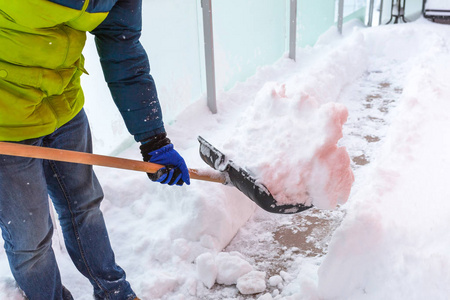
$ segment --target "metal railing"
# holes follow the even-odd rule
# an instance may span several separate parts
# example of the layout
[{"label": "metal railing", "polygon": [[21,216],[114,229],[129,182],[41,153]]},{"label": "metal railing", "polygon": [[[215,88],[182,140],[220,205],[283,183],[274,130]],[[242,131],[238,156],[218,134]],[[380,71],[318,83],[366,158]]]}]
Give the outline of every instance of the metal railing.
[{"label": "metal railing", "polygon": [[[214,42],[213,25],[212,0],[200,0],[201,4],[203,20],[203,32],[204,38],[205,60],[206,82],[207,106],[213,114],[217,113],[216,84],[216,71],[214,57]],[[298,29],[297,22],[298,0],[289,0],[289,40],[288,44],[289,52],[289,59],[296,60],[297,37]],[[344,0],[338,0],[338,14],[337,29],[342,35],[342,30],[344,19]]]},{"label": "metal railing", "polygon": [[213,114],[217,113],[216,93],[215,72],[213,33],[212,10],[212,5],[211,0],[201,0],[201,3],[203,15],[203,28],[204,36],[205,58],[206,77],[207,95],[207,105]]},{"label": "metal railing", "polygon": [[[207,106],[213,114],[217,113],[216,80],[215,72],[214,49],[213,25],[212,2],[211,0],[200,0],[201,2],[203,21],[203,31],[204,37],[206,78],[207,100]],[[290,0],[290,10],[289,33],[289,58],[296,60],[296,46],[297,24],[297,0]]]},{"label": "metal railing", "polygon": [[289,58],[293,59],[295,62],[296,58],[296,45],[297,25],[297,0],[290,0],[290,18],[289,25],[290,23],[289,30]]}]

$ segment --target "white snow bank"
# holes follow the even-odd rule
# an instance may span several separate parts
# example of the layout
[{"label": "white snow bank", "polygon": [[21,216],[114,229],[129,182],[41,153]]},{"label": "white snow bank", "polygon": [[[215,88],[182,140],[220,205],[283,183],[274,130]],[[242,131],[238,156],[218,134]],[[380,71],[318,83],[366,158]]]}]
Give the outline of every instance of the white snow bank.
[{"label": "white snow bank", "polygon": [[[400,48],[393,48],[389,41],[396,41],[395,45],[403,45],[399,51],[407,54],[402,58],[395,55],[399,67],[410,68],[404,88],[396,119],[391,126],[380,156],[374,163],[365,184],[351,200],[345,220],[334,235],[327,256],[320,268],[318,291],[321,299],[446,299],[450,293],[450,275],[448,271],[450,259],[450,237],[448,229],[450,217],[450,187],[448,183],[450,143],[448,137],[450,102],[450,84],[448,80],[448,72],[450,68],[450,27],[420,23],[411,26],[383,27],[367,33],[367,40],[378,41],[379,48],[371,49],[375,53],[391,53]],[[385,45],[375,36],[385,36]]]}]

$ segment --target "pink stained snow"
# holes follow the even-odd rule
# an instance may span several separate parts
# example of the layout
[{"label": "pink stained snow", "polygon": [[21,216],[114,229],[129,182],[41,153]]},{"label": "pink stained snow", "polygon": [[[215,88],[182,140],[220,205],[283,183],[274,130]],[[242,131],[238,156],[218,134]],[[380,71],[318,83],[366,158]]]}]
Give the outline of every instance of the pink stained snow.
[{"label": "pink stained snow", "polygon": [[[247,123],[259,123],[258,133],[254,136],[262,138],[258,142],[265,146],[263,159],[254,166],[255,158],[258,154],[246,148],[245,159],[238,158],[243,164],[246,159],[253,163],[247,163],[259,179],[271,192],[279,204],[285,204],[302,203],[324,209],[333,209],[338,204],[344,204],[348,198],[354,178],[350,165],[350,159],[345,147],[338,147],[337,143],[342,136],[342,127],[347,119],[348,112],[345,106],[335,103],[326,103],[321,105],[311,97],[286,96],[286,84],[281,85],[281,94],[276,92],[277,85],[266,95],[264,91],[260,92],[255,100],[255,106],[258,106],[258,115],[254,119],[248,118]],[[289,109],[283,109],[283,114],[272,114],[276,105],[281,106],[286,105]],[[247,136],[239,136],[244,141],[252,138]],[[242,155],[238,149],[235,155]],[[251,129],[251,135],[256,133]],[[260,118],[263,113],[265,118]]]}]

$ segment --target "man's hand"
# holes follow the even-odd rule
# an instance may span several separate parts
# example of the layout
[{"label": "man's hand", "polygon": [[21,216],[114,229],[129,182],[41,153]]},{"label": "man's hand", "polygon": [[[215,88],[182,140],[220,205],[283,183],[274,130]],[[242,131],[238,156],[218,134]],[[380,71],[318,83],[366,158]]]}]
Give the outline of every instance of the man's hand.
[{"label": "man's hand", "polygon": [[165,133],[164,134],[160,134],[143,143],[140,147],[144,161],[160,164],[165,166],[157,171],[156,173],[147,173],[148,177],[153,181],[171,185],[175,184],[180,186],[185,183],[189,185],[190,184],[189,171],[184,160],[180,155],[173,147]]}]

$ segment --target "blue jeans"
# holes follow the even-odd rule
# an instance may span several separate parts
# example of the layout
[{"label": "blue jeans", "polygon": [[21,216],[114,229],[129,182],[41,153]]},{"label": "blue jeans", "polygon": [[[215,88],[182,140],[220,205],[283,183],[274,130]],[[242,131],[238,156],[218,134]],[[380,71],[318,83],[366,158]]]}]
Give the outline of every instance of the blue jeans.
[{"label": "blue jeans", "polygon": [[[62,285],[59,271],[51,245],[53,228],[50,216],[48,199],[49,195],[57,212],[67,250],[77,269],[89,279],[94,288],[95,299],[112,299],[123,300],[134,299],[135,295],[126,279],[125,272],[116,264],[102,214],[99,207],[103,197],[103,192],[91,166],[28,158],[0,155],[0,225],[7,255],[12,273],[19,286],[30,300],[49,300],[72,299],[71,295]],[[89,125],[85,114],[82,110],[74,119],[51,134],[40,138],[23,141],[24,144],[87,152],[93,152]]]}]

